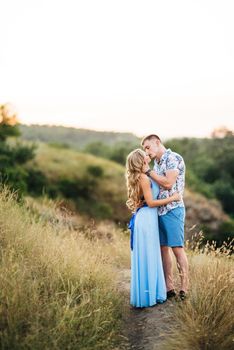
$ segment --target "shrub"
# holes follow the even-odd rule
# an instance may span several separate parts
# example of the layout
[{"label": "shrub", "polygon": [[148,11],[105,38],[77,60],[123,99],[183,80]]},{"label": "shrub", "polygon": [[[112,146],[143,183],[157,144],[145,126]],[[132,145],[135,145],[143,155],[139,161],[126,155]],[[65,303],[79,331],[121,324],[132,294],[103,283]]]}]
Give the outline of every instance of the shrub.
[{"label": "shrub", "polygon": [[44,174],[39,170],[30,168],[28,169],[27,170],[27,182],[28,192],[31,194],[37,195],[41,195],[43,194],[43,190],[46,188],[48,181]]},{"label": "shrub", "polygon": [[234,190],[231,183],[223,180],[220,180],[215,182],[214,187],[215,193],[217,197],[220,201],[221,202],[224,209],[227,213],[233,213],[234,201]]},{"label": "shrub", "polygon": [[88,166],[87,169],[87,173],[92,176],[96,178],[99,178],[103,176],[104,172],[103,168],[99,166]]},{"label": "shrub", "polygon": [[57,184],[58,186],[58,191],[60,191],[66,198],[70,198],[75,200],[80,197],[84,198],[82,199],[87,199],[91,198],[92,194],[95,184],[95,180],[86,176],[84,178],[76,179],[69,179],[63,178],[65,179],[60,179]]}]

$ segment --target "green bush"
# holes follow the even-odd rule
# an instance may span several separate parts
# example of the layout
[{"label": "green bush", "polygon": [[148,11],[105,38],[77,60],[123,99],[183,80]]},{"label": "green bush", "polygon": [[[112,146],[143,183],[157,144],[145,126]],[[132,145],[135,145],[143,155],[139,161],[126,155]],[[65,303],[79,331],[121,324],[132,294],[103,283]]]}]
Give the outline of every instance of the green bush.
[{"label": "green bush", "polygon": [[20,166],[16,165],[13,167],[6,167],[1,171],[1,175],[0,179],[2,185],[7,184],[10,189],[14,191],[17,191],[19,196],[26,193],[28,188],[27,185],[27,171],[23,168]]},{"label": "green bush", "polygon": [[111,219],[113,213],[113,209],[111,208],[109,204],[100,202],[95,202],[92,209],[92,215],[95,217],[105,219]]},{"label": "green bush", "polygon": [[70,198],[75,200],[79,197],[81,197],[85,199],[88,199],[92,197],[92,193],[94,189],[95,184],[95,180],[91,178],[85,177],[84,178],[76,179],[61,179],[57,184],[58,188],[58,192],[61,192],[66,198]]},{"label": "green bush", "polygon": [[99,141],[95,142],[92,142],[85,146],[84,151],[85,152],[92,154],[96,156],[105,158],[109,158],[110,147]]},{"label": "green bush", "polygon": [[226,221],[221,224],[219,231],[219,235],[218,237],[220,241],[226,241],[229,239],[227,238],[233,239],[234,237],[234,220],[232,219],[227,221]]},{"label": "green bush", "polygon": [[22,145],[19,143],[17,143],[15,147],[12,150],[11,148],[12,154],[13,162],[19,164],[23,164],[32,159],[35,157],[35,151],[36,147],[35,145],[29,146]]},{"label": "green bush", "polygon": [[29,168],[28,170],[27,168],[27,183],[28,191],[30,194],[37,195],[42,195],[43,192],[46,188],[48,184],[48,181],[45,175],[40,170],[36,169]]},{"label": "green bush", "polygon": [[87,173],[96,178],[102,177],[104,173],[104,171],[102,167],[98,166],[88,166],[87,169]]},{"label": "green bush", "polygon": [[219,180],[214,183],[214,189],[216,196],[220,201],[222,204],[225,211],[229,213],[233,213],[234,203],[234,188],[233,188],[231,183],[227,181],[221,180]]}]

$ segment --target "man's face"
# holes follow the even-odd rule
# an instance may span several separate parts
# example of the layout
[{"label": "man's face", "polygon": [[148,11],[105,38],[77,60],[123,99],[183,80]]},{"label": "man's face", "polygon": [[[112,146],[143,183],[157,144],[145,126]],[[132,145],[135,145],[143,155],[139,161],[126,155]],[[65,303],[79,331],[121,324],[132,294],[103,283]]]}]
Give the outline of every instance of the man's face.
[{"label": "man's face", "polygon": [[143,148],[146,153],[151,159],[155,159],[157,157],[159,150],[159,141],[156,139],[152,139],[150,140],[146,140],[144,143]]}]

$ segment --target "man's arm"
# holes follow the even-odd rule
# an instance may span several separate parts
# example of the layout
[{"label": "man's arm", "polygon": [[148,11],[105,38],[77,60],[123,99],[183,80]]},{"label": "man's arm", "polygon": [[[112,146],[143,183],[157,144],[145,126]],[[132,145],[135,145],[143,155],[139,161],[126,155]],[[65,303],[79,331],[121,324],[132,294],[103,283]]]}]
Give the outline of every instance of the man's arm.
[{"label": "man's arm", "polygon": [[161,199],[153,199],[152,193],[151,191],[149,178],[144,174],[142,174],[140,178],[140,182],[145,200],[148,206],[152,208],[152,207],[156,207],[160,206],[165,205],[172,202],[173,201],[180,201],[181,199],[181,195],[177,192],[175,193],[171,196],[167,198]]},{"label": "man's arm", "polygon": [[161,186],[168,190],[169,190],[172,188],[176,181],[179,171],[178,169],[173,169],[175,170],[167,170],[165,176],[159,175],[154,170],[150,170],[149,175],[153,180],[154,180]]}]

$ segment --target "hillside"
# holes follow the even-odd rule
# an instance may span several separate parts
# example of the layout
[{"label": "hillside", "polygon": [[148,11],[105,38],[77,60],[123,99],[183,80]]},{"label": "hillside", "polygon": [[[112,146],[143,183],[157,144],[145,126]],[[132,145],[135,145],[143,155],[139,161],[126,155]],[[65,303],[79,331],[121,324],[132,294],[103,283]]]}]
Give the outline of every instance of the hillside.
[{"label": "hillside", "polygon": [[39,175],[45,177],[43,188],[44,194],[48,194],[49,197],[55,198],[66,199],[65,204],[72,210],[87,214],[92,217],[99,218],[105,218],[123,222],[128,220],[129,214],[125,206],[126,196],[124,172],[124,168],[120,165],[114,162],[87,154],[78,152],[74,150],[49,146],[45,144],[40,144],[36,152],[36,156],[34,160],[28,163],[27,167],[37,169],[43,174]]},{"label": "hillside", "polygon": [[[234,133],[230,130],[226,130],[226,134],[221,137],[214,133],[212,138],[203,138],[205,139],[192,138],[172,139],[166,141],[165,146],[182,155],[185,161],[187,170],[187,186],[195,192],[201,193],[208,198],[215,198],[220,201],[225,212],[233,217],[234,195]],[[59,127],[37,126],[21,126],[22,138],[29,140],[41,140],[51,144],[64,146],[87,152],[96,156],[112,160],[125,166],[126,156],[133,148],[139,147],[140,141],[137,137],[132,134],[97,132],[93,131]]]},{"label": "hillside", "polygon": [[[44,189],[44,193],[53,198],[60,198],[62,204],[76,212],[87,215],[96,219],[107,219],[124,224],[129,220],[131,214],[125,206],[126,198],[125,178],[124,177],[125,168],[114,162],[87,154],[78,152],[70,149],[53,147],[45,144],[40,144],[34,160],[28,163],[27,167],[40,170],[45,178]],[[195,193],[187,188],[185,192],[185,201],[187,213],[186,224],[186,239],[190,239],[194,233],[203,230],[207,238],[221,240],[233,234],[233,229],[229,218],[223,211],[221,206],[217,200],[213,199],[207,199],[204,195]]]},{"label": "hillside", "polygon": [[65,144],[71,147],[76,149],[80,149],[84,148],[88,144],[98,142],[102,142],[107,145],[112,145],[118,143],[127,142],[135,144],[139,144],[139,139],[134,134],[128,133],[109,132],[89,130],[87,129],[81,129],[58,126],[38,125],[20,125],[20,131],[24,140],[35,141],[40,141],[48,143],[54,143]]}]

